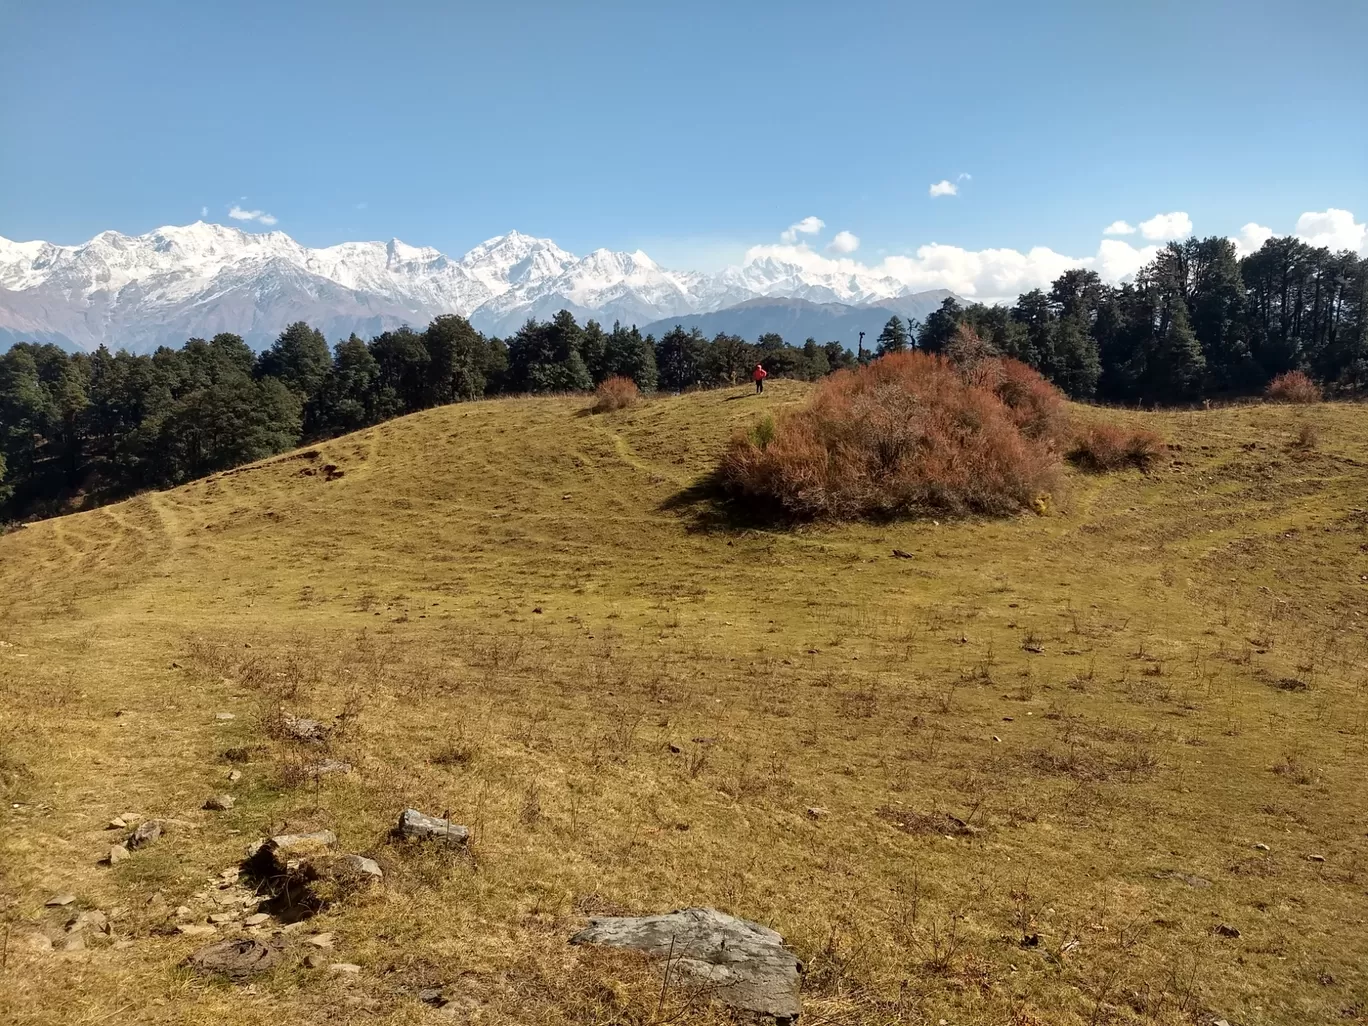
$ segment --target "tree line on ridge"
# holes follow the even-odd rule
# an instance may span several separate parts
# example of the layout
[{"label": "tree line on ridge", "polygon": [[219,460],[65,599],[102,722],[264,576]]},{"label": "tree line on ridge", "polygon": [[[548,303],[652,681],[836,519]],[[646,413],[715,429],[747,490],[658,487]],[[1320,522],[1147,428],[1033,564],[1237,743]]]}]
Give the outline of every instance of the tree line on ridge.
[{"label": "tree line on ridge", "polygon": [[[289,326],[269,349],[257,355],[237,335],[223,334],[137,357],[124,351],[69,354],[53,345],[21,343],[0,356],[0,520],[58,512],[192,479],[432,406],[503,394],[587,391],[611,376],[629,377],[645,392],[737,384],[761,361],[772,376],[814,379],[855,364],[856,358],[841,342],[790,344],[774,333],[753,342],[725,333],[711,339],[677,326],[657,339],[616,323],[611,330],[563,311],[548,321],[530,320],[508,340],[485,337],[460,316],[438,316],[422,332],[404,326],[366,340],[354,336],[330,348],[321,333],[302,322]],[[1049,289],[1026,292],[1010,307],[947,301],[918,325],[893,317],[863,355],[865,359],[915,346],[931,352],[946,352],[967,331],[985,351],[1013,357],[1035,368],[1074,399],[1130,404],[1171,405],[1258,393],[1271,378],[1287,370],[1305,370],[1338,394],[1355,395],[1368,386],[1368,260],[1279,237],[1241,260],[1228,239],[1210,238],[1169,244],[1127,284],[1108,286],[1092,270],[1066,270]]]}]

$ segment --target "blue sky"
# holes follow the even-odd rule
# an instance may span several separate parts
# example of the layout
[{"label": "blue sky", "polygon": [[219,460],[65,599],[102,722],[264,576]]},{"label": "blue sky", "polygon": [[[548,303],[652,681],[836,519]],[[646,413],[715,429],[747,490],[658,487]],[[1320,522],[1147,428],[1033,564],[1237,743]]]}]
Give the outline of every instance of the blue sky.
[{"label": "blue sky", "polygon": [[[823,231],[793,238],[823,253],[841,229],[860,238],[855,258],[871,263],[935,242],[969,251],[998,248],[1096,254],[1104,227],[1119,219],[1135,226],[1159,213],[1187,212],[1197,234],[1236,234],[1248,221],[1289,233],[1303,212],[1349,210],[1352,225],[1368,220],[1368,4],[1360,0],[1019,3],[748,2],[368,3],[341,1],[126,3],[0,0],[0,236],[74,243],[109,228],[131,233],[205,218],[265,231],[259,221],[229,221],[229,208],[270,213],[280,228],[310,246],[393,236],[453,253],[513,228],[554,239],[568,250],[641,247],[667,265],[713,267],[769,243],[806,216],[823,220]],[[931,197],[931,184],[951,181],[958,194]]]}]

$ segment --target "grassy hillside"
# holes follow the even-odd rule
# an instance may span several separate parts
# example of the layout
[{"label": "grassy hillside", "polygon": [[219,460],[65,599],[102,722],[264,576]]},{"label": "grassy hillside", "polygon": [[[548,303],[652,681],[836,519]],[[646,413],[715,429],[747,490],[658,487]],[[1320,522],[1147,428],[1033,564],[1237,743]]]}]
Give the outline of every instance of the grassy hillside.
[{"label": "grassy hillside", "polygon": [[[587,914],[710,905],[777,927],[805,960],[805,1023],[1316,1023],[1368,1018],[1368,690],[1368,420],[1358,406],[1250,407],[1164,415],[1117,414],[1160,430],[1175,448],[1151,475],[1068,476],[1068,491],[1044,517],[812,529],[794,533],[721,530],[676,497],[708,469],[734,426],[805,397],[807,385],[775,381],[759,399],[740,389],[655,400],[619,413],[584,417],[585,399],[501,400],[440,408],[179,489],[32,526],[0,538],[0,925],[6,941],[0,1020],[18,1023],[562,1023],[712,1021],[654,967],[565,944]],[[291,934],[286,963],[247,988],[203,979],[178,966],[203,941],[174,931],[219,911],[215,882],[252,840],[284,827],[327,827],[386,870],[384,888],[337,903]],[[407,804],[471,826],[471,858],[399,851],[384,835]],[[113,867],[96,864],[120,836],[105,824],[124,811],[177,821],[160,841]],[[279,736],[282,711],[338,721],[324,754],[354,765],[350,774],[310,775],[320,753]],[[109,913],[112,931],[68,952],[61,926],[82,909]],[[360,965],[357,975],[304,967],[305,935],[332,932],[328,960]],[[443,985],[453,1002],[439,1012],[413,995]],[[205,798],[233,794],[232,811],[202,812]],[[43,904],[59,891],[77,896],[65,909]]]}]

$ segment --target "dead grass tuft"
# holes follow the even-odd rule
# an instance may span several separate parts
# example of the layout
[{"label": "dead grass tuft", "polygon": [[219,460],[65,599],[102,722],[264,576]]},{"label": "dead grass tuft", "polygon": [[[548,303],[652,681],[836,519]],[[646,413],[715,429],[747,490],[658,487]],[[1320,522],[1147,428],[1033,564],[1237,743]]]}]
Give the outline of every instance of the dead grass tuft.
[{"label": "dead grass tuft", "polygon": [[1094,422],[1083,427],[1076,435],[1068,454],[1068,459],[1078,467],[1096,473],[1105,473],[1131,468],[1147,471],[1162,455],[1166,447],[1161,437],[1151,430],[1128,428],[1114,423]]},{"label": "dead grass tuft", "polygon": [[636,382],[626,376],[612,376],[600,383],[595,391],[595,402],[591,408],[593,413],[606,413],[626,408],[635,405],[642,396]]}]

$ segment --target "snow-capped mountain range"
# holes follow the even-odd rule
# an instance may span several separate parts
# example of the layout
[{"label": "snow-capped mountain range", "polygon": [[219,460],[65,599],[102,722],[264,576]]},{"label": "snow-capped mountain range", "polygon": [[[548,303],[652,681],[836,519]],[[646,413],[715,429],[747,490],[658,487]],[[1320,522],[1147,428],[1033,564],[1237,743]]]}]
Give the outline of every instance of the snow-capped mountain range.
[{"label": "snow-capped mountain range", "polygon": [[663,269],[644,254],[598,250],[580,258],[545,240],[515,232],[483,242],[459,259],[399,242],[354,242],[318,249],[306,248],[282,232],[256,233],[199,221],[131,237],[109,230],[75,247],[0,239],[0,349],[21,340],[54,342],[66,348],[92,350],[101,345],[141,352],[223,332],[238,333],[257,349],[268,345],[286,324],[302,319],[322,329],[330,340],[355,332],[365,336],[406,323],[422,329],[432,317],[446,313],[464,314],[480,330],[503,335],[515,331],[528,317],[547,318],[564,308],[585,319],[643,325],[674,317],[712,313],[764,296],[861,306],[925,296],[928,309],[949,293],[915,293],[898,280],[866,272],[818,273],[768,257],[711,274]]}]

